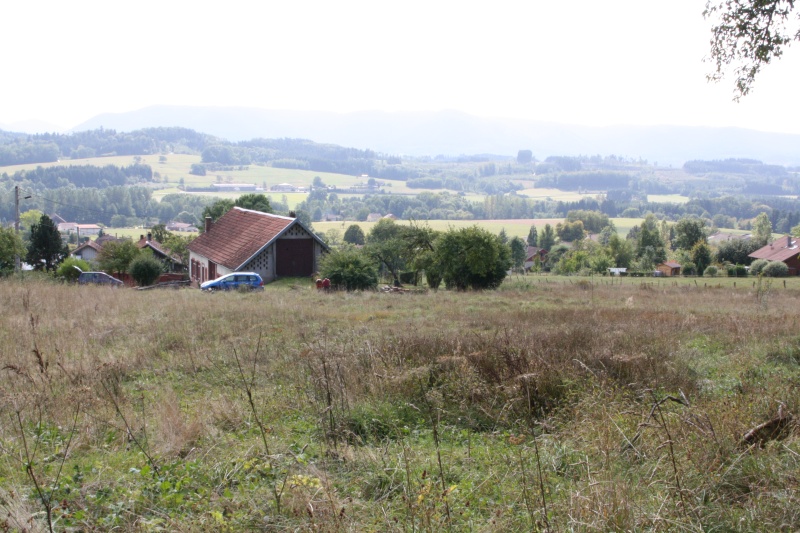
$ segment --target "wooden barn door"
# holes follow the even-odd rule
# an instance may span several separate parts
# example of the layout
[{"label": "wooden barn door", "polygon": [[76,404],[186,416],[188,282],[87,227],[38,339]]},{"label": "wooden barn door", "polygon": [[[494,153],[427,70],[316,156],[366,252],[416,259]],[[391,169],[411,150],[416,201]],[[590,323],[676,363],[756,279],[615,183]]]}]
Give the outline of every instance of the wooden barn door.
[{"label": "wooden barn door", "polygon": [[279,277],[283,276],[290,277],[310,276],[313,272],[314,240],[310,239],[278,239],[276,246],[276,275]]}]

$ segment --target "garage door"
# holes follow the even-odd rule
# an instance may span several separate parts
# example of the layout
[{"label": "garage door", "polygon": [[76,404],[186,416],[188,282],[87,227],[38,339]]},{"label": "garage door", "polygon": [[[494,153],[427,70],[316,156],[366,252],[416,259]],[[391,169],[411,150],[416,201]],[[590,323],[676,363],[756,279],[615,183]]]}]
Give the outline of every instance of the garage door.
[{"label": "garage door", "polygon": [[278,239],[276,247],[276,274],[280,277],[289,277],[310,276],[313,272],[313,266],[314,250],[313,239]]}]

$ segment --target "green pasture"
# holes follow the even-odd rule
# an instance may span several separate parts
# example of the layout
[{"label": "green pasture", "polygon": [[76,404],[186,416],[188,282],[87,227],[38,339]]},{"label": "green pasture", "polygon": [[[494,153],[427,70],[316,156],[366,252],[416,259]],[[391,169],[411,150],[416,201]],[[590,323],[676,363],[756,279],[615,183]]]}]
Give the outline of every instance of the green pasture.
[{"label": "green pasture", "polygon": [[548,200],[569,202],[578,201],[584,198],[592,198],[597,196],[599,192],[585,193],[581,193],[573,191],[564,191],[552,188],[527,188],[516,192],[518,195],[532,199],[539,200]]},{"label": "green pasture", "polygon": [[648,202],[659,203],[665,203],[684,204],[689,201],[689,197],[677,194],[653,194],[647,196]]},{"label": "green pasture", "polygon": [[[554,226],[564,219],[549,219],[515,219],[493,220],[436,220],[414,221],[415,224],[424,225],[439,231],[445,231],[451,228],[458,229],[466,227],[477,226],[496,234],[504,229],[509,237],[518,236],[522,238],[526,238],[533,224],[540,230],[547,224]],[[317,233],[324,233],[331,229],[336,229],[343,232],[352,224],[359,225],[366,234],[377,223],[373,222],[340,221],[338,222],[316,222],[312,225]],[[623,236],[627,234],[633,226],[640,224],[643,219],[635,218],[614,218],[613,221],[618,233]],[[399,220],[399,224],[409,224],[411,221]]]}]

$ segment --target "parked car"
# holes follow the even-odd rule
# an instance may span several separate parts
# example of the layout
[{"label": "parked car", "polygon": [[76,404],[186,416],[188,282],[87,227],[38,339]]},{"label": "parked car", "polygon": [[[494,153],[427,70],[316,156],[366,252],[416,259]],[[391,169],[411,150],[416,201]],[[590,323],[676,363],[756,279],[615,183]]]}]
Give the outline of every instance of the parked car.
[{"label": "parked car", "polygon": [[103,272],[81,272],[78,278],[78,284],[103,284],[118,287],[123,286],[123,282],[116,278]]},{"label": "parked car", "polygon": [[216,279],[207,281],[201,284],[200,288],[207,291],[222,290],[234,290],[238,289],[263,290],[264,283],[260,275],[254,272],[237,272],[222,276]]}]

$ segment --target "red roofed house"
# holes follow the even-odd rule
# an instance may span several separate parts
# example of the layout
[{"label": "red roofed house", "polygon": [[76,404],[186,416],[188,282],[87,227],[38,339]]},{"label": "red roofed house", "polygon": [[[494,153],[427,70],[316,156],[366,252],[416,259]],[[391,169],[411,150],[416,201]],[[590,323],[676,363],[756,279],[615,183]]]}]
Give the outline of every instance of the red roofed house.
[{"label": "red roofed house", "polygon": [[681,269],[681,265],[673,261],[666,261],[656,266],[656,271],[661,272],[663,276],[670,277],[675,276],[679,276]]},{"label": "red roofed house", "polygon": [[789,269],[788,274],[793,276],[800,274],[800,246],[797,240],[793,240],[791,236],[787,235],[757,250],[748,256],[755,259],[766,259],[772,261],[780,261],[786,264]]},{"label": "red roofed house", "polygon": [[309,276],[318,269],[318,256],[329,248],[315,235],[294,218],[270,214],[257,211],[235,207],[213,223],[206,217],[205,232],[189,244],[191,280],[201,283],[232,272],[251,271],[260,274],[266,283],[281,277]]}]

